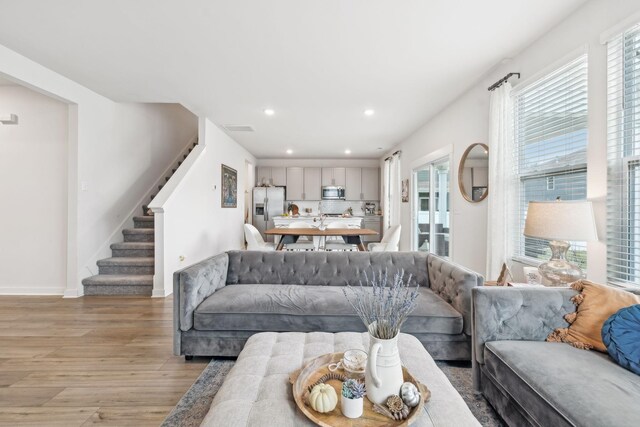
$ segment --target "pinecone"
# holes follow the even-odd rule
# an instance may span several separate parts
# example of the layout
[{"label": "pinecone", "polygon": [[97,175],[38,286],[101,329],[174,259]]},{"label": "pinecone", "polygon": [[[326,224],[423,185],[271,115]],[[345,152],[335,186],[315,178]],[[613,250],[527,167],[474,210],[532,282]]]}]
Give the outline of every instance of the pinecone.
[{"label": "pinecone", "polygon": [[404,403],[400,397],[401,396],[395,395],[391,395],[387,400],[386,404],[390,411],[395,414],[395,413],[399,413],[403,410],[404,404]]}]

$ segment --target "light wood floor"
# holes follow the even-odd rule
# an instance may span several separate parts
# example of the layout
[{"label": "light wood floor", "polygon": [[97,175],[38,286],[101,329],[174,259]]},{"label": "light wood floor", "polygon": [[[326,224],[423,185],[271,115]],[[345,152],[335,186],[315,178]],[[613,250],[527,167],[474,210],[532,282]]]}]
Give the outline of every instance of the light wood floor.
[{"label": "light wood floor", "polygon": [[0,297],[0,425],[85,426],[95,424],[125,426],[159,425],[207,365],[208,360],[202,359],[188,363],[172,354],[172,298],[139,298],[85,297],[77,299],[63,299],[59,297]]}]

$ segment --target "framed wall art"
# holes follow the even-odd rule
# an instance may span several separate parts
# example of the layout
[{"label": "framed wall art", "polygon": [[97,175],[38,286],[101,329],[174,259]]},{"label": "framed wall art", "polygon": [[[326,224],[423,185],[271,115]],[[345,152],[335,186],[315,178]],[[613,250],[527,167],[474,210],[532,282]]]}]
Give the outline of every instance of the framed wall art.
[{"label": "framed wall art", "polygon": [[221,199],[221,208],[237,208],[237,187],[238,189],[237,170],[223,164],[221,166],[221,180],[222,184]]}]

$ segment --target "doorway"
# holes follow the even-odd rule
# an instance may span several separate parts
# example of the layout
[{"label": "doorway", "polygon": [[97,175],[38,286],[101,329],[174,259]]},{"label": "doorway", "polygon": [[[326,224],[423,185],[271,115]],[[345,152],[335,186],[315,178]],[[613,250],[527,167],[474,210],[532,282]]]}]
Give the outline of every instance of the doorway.
[{"label": "doorway", "polygon": [[450,158],[447,156],[425,164],[413,170],[413,186],[414,190],[412,198],[413,211],[412,230],[412,249],[418,251],[429,252],[446,258],[450,257],[451,246],[450,241],[451,228],[450,213]]}]

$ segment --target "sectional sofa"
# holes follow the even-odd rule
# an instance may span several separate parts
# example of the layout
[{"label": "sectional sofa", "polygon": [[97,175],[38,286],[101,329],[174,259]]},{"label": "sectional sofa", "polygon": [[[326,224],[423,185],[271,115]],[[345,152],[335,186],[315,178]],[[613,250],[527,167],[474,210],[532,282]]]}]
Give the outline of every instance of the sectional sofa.
[{"label": "sectional sofa", "polygon": [[509,426],[640,426],[640,377],[616,364],[608,355],[594,351],[579,350],[566,343],[544,342],[553,329],[568,327],[562,315],[576,311],[571,299],[577,292],[569,288],[545,288],[529,289],[498,287],[481,287],[473,290],[473,359],[474,385],[487,399]]},{"label": "sectional sofa", "polygon": [[416,336],[435,359],[452,360],[469,360],[471,356],[471,290],[483,284],[482,276],[440,257],[419,252],[287,252],[229,251],[201,261],[174,274],[174,351],[176,355],[195,356],[237,356],[250,336],[262,331],[291,332],[325,332],[366,331],[364,326],[345,297],[343,291],[347,285],[358,286],[366,273],[385,271],[390,275],[402,270],[420,287],[416,308],[403,327],[403,331]]}]

